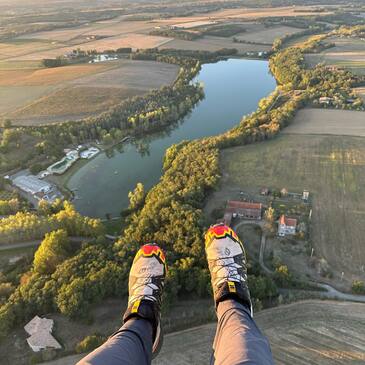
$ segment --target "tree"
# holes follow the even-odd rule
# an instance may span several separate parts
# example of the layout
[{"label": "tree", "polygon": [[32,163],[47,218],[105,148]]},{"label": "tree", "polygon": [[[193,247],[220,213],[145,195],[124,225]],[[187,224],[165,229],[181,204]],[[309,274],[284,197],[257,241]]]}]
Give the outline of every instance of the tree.
[{"label": "tree", "polygon": [[145,192],[144,187],[142,183],[137,183],[136,187],[133,192],[129,192],[128,197],[130,202],[129,207],[129,208],[131,211],[139,209],[143,204],[144,202],[145,196]]},{"label": "tree", "polygon": [[6,128],[10,128],[12,127],[12,123],[10,119],[6,119],[2,122],[2,126],[5,130]]},{"label": "tree", "polygon": [[270,207],[265,211],[264,218],[265,218],[264,229],[264,230],[266,234],[273,234],[275,231],[275,218],[276,214],[274,208]]},{"label": "tree", "polygon": [[352,283],[352,287],[351,288],[353,293],[356,294],[360,294],[364,295],[365,293],[365,283],[362,281],[358,280],[354,280]]},{"label": "tree", "polygon": [[42,274],[49,274],[53,273],[56,269],[58,264],[68,257],[71,249],[69,239],[66,231],[60,228],[59,230],[48,233],[45,237],[35,254],[34,261],[34,270]]}]

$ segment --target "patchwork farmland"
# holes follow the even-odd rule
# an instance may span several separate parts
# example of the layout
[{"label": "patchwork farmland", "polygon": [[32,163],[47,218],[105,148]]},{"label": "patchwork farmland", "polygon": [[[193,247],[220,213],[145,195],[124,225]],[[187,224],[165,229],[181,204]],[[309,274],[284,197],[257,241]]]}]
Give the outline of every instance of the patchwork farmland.
[{"label": "patchwork farmland", "polygon": [[284,187],[290,191],[302,191],[307,188],[313,196],[312,241],[316,256],[327,260],[337,283],[342,271],[348,288],[354,279],[364,279],[365,275],[364,271],[365,253],[363,249],[363,239],[365,232],[363,221],[365,206],[361,197],[365,192],[362,182],[365,177],[365,150],[363,137],[353,137],[353,135],[364,136],[365,128],[362,112],[339,111],[335,110],[305,109],[300,111],[292,125],[284,130],[284,134],[273,140],[257,144],[227,149],[221,154],[221,164],[223,171],[222,191],[216,193],[221,197],[228,196],[233,188],[249,191],[267,186],[280,190]]}]

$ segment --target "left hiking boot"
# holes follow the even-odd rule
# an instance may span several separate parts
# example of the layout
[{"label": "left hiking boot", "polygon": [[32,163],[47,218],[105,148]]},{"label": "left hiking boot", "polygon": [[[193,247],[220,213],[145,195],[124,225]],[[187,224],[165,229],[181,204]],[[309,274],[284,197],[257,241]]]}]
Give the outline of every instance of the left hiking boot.
[{"label": "left hiking boot", "polygon": [[135,317],[148,320],[152,324],[153,332],[153,344],[152,353],[154,358],[157,355],[162,345],[161,314],[161,300],[167,268],[165,256],[161,248],[155,244],[146,244],[140,248],[135,257],[130,271],[129,280],[129,294],[128,307],[123,317],[124,323],[130,319]]},{"label": "left hiking boot", "polygon": [[247,274],[246,257],[244,248],[236,233],[230,227],[223,224],[217,224],[209,228],[205,236],[205,249],[211,276],[211,280],[216,306],[221,302],[227,299],[233,299],[241,303],[247,307],[252,315],[252,304],[247,282]]}]

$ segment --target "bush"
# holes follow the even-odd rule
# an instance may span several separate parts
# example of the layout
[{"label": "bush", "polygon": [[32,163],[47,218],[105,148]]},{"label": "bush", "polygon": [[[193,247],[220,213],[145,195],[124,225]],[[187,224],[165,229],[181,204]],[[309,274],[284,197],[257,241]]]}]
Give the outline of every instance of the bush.
[{"label": "bush", "polygon": [[362,281],[358,280],[354,280],[352,283],[352,285],[351,289],[354,294],[365,294],[365,283]]},{"label": "bush", "polygon": [[104,343],[105,339],[105,337],[100,335],[101,334],[95,334],[86,337],[76,345],[75,349],[76,353],[80,353],[89,352],[100,346],[100,345]]}]

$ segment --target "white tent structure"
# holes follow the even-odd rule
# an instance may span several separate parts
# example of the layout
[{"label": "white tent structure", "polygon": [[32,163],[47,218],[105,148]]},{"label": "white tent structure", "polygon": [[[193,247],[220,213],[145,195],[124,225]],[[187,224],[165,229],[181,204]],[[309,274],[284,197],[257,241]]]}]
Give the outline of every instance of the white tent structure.
[{"label": "white tent structure", "polygon": [[36,315],[28,324],[24,326],[25,331],[31,336],[26,340],[34,352],[37,352],[43,349],[50,348],[57,349],[61,349],[61,345],[57,341],[52,335],[52,331],[54,322],[52,319],[42,318]]}]

